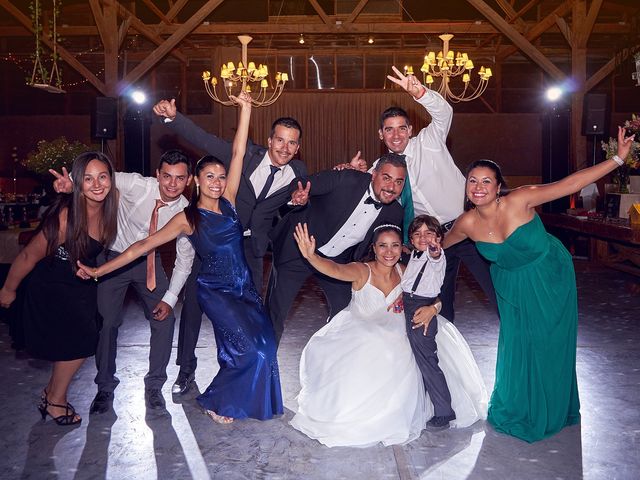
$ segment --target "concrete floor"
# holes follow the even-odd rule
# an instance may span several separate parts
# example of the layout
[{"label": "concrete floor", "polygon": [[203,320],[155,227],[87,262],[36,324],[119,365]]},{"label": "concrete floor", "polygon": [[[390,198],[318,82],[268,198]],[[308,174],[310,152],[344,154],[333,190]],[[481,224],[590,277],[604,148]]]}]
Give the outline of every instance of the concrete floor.
[{"label": "concrete floor", "polygon": [[[326,448],[288,426],[298,387],[298,357],[308,337],[322,325],[325,313],[322,294],[312,283],[306,286],[288,322],[279,353],[286,412],[282,418],[266,422],[240,421],[228,426],[215,424],[200,412],[193,398],[208,385],[216,370],[215,345],[209,322],[205,320],[198,350],[197,387],[184,398],[172,399],[170,389],[178,368],[171,362],[164,391],[168,409],[160,412],[145,410],[142,376],[146,373],[149,330],[136,302],[128,301],[125,322],[121,330],[118,357],[118,373],[121,383],[116,391],[113,414],[88,416],[88,408],[95,394],[93,358],[86,362],[71,387],[70,399],[84,419],[79,427],[59,427],[50,420],[42,423],[35,405],[49,374],[49,363],[28,358],[11,349],[7,325],[0,325],[0,400],[4,415],[0,416],[0,479],[55,479],[333,479],[640,479],[640,349],[640,282],[637,277],[611,270],[594,270],[578,265],[578,287],[580,319],[578,346],[578,377],[582,406],[582,425],[566,428],[556,436],[532,445],[495,432],[483,421],[467,429],[425,433],[407,446],[362,448]],[[470,344],[489,389],[493,386],[498,324],[470,279],[463,278],[459,285],[457,325]]]}]

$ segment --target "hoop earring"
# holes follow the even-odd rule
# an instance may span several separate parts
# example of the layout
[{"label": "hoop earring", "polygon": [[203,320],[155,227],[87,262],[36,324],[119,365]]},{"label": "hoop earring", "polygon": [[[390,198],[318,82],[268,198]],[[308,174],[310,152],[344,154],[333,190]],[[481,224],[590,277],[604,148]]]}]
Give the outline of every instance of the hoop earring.
[{"label": "hoop earring", "polygon": [[499,191],[496,198],[496,203],[499,204],[500,202],[500,196]]}]

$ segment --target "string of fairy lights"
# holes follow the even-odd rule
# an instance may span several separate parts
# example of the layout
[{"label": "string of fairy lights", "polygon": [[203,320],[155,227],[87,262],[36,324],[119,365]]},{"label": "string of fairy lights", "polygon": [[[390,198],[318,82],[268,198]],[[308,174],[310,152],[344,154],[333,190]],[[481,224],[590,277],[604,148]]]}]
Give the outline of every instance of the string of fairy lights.
[{"label": "string of fairy lights", "polygon": [[[6,55],[0,56],[0,61],[4,61],[12,63],[25,74],[25,78],[29,77],[33,68],[33,58],[32,54],[21,55],[17,55],[9,51]],[[94,53],[94,52],[103,50],[101,45],[100,45],[73,54],[74,57],[77,58]],[[61,87],[66,89],[70,87],[76,87],[88,83],[88,79],[84,78],[74,82],[62,82]],[[104,72],[104,67],[101,67],[94,75],[99,78]]]}]

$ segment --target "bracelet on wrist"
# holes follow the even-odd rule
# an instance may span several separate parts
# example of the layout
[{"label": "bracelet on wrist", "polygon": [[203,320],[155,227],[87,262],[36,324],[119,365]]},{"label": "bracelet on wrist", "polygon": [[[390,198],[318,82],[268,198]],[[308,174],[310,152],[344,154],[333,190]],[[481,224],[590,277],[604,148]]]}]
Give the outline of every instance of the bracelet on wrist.
[{"label": "bracelet on wrist", "polygon": [[93,280],[96,282],[98,282],[98,279],[97,268],[94,268],[93,273]]},{"label": "bracelet on wrist", "polygon": [[618,155],[614,155],[614,156],[610,158],[618,164],[618,166],[622,166],[625,163],[623,159],[621,159]]}]

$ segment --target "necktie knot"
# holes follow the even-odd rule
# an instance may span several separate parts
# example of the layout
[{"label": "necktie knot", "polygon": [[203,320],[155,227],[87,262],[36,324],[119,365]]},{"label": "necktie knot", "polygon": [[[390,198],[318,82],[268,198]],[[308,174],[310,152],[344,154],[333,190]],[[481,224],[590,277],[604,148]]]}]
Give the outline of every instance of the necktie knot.
[{"label": "necktie knot", "polygon": [[273,183],[275,175],[281,169],[273,165],[269,165],[271,171],[261,191],[256,199],[256,202],[260,202],[266,198],[269,191]]},{"label": "necktie knot", "polygon": [[374,206],[377,210],[381,208],[382,208],[382,203],[374,199],[370,196],[363,202],[366,204],[370,204]]},{"label": "necktie knot", "polygon": [[156,199],[156,204],[154,208],[154,210],[156,213],[158,209],[168,205],[164,202],[163,201],[162,199]]},{"label": "necktie knot", "polygon": [[424,251],[414,250],[413,253],[413,257],[419,259],[423,255]]}]

